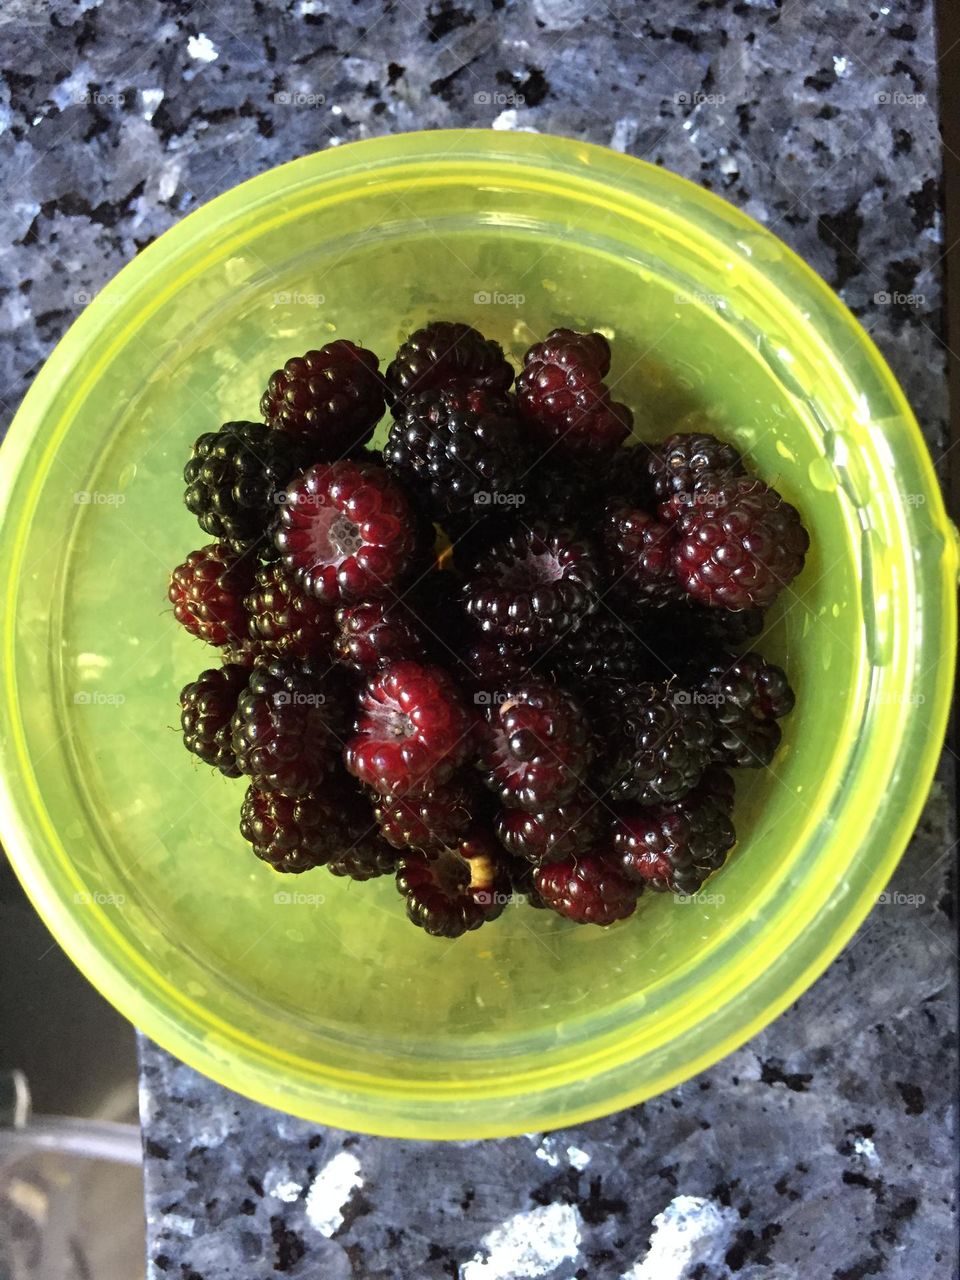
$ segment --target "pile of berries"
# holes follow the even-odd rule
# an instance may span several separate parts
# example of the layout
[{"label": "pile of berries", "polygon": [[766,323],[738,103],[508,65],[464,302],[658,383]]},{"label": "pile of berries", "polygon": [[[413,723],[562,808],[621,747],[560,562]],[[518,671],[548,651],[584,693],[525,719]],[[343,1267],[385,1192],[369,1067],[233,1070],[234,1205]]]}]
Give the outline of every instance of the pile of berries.
[{"label": "pile of berries", "polygon": [[[184,744],[207,765],[248,782],[239,828],[257,856],[284,874],[320,868],[357,880],[392,875],[412,922],[435,936],[454,937],[496,918],[513,897],[578,922],[609,925],[632,914],[643,891],[694,894],[734,847],[732,768],[770,766],[794,697],[785,675],[748,646],[764,629],[764,614],[802,569],[809,540],[796,510],[749,470],[734,447],[702,431],[683,431],[655,444],[629,443],[631,412],[611,397],[611,346],[601,334],[556,329],[527,352],[517,377],[499,345],[463,323],[435,322],[409,336],[383,372],[376,354],[343,339],[291,359],[270,377],[260,403],[263,422],[232,422],[199,438],[185,467],[186,505],[214,541],[190,553],[173,572],[168,594],[178,622],[221,655],[179,694]],[[391,422],[381,453],[369,445],[388,409]]]}]

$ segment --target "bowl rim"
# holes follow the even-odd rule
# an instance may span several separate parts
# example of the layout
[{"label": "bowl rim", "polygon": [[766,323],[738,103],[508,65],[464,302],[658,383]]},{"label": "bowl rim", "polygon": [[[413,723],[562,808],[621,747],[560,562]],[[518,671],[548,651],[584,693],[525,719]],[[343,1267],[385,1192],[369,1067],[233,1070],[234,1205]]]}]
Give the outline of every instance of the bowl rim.
[{"label": "bowl rim", "polygon": [[[923,565],[927,593],[939,588],[941,655],[955,652],[957,551],[925,441],[901,389],[871,338],[828,285],[778,237],[725,200],[682,177],[647,162],[571,138],[480,129],[450,129],[388,135],[301,157],[246,180],[181,219],[116,274],[98,296],[134,295],[165,258],[183,254],[221,224],[239,215],[258,195],[342,176],[355,160],[381,170],[404,160],[506,165],[540,171],[554,158],[570,171],[581,171],[599,186],[608,183],[623,190],[657,188],[678,193],[683,203],[715,221],[776,244],[784,272],[841,326],[859,348],[906,430],[905,444],[929,498],[928,515],[946,530],[944,554],[936,572]],[[165,1048],[217,1081],[274,1107],[321,1122],[387,1136],[465,1139],[523,1133],[530,1122],[468,1119],[464,1128],[456,1117],[437,1122],[373,1110],[361,1092],[345,1100],[343,1091],[294,1095],[259,1063],[241,1056],[237,1039],[219,1039],[209,1028],[203,1036],[176,1021],[176,1009],[155,1007],[128,975],[97,949],[96,941],[61,904],[26,836],[9,780],[26,760],[25,743],[14,738],[12,751],[4,733],[0,779],[0,831],[12,863],[36,909],[77,966],[120,1011]],[[732,1052],[786,1008],[828,966],[862,922],[901,855],[925,801],[945,733],[953,675],[953,661],[939,661],[936,672],[936,698],[927,721],[928,730],[894,821],[887,823],[886,846],[862,888],[831,915],[810,954],[788,980],[771,983],[757,1011],[736,1021],[699,1053],[689,1053],[682,1062],[636,1087],[618,1087],[590,1104],[563,1106],[536,1118],[537,1129],[560,1127],[600,1116],[663,1092]],[[6,512],[61,379],[105,322],[88,306],[58,343],[28,391],[0,451],[0,511]],[[16,575],[9,574],[3,640],[5,693],[3,715],[6,725],[16,707],[12,685]],[[732,1000],[763,984],[745,981]],[[4,513],[0,547],[11,533]],[[453,141],[448,151],[435,155],[441,141]]]}]

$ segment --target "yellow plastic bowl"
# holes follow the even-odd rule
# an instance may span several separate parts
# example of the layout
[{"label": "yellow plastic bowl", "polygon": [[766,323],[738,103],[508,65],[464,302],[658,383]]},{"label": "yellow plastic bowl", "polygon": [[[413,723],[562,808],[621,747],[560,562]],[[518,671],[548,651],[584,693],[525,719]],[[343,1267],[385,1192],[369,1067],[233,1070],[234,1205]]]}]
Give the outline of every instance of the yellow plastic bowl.
[{"label": "yellow plastic bowl", "polygon": [[[723,201],[662,170],[589,145],[548,137],[468,131],[395,136],[306,157],[246,183],[190,216],[141,254],[87,308],[38,375],[3,448],[2,838],[29,894],[58,940],[98,988],[140,1028],[187,1062],[239,1092],[317,1121],[387,1135],[462,1139],[544,1129],[610,1112],[674,1085],[733,1049],[795,999],[836,954],[874,903],[906,843],[927,791],[945,728],[955,641],[956,546],[928,456],[908,406],[876,349],[827,286],[775,238]],[[230,418],[254,417],[266,376],[288,356],[342,335],[388,355],[406,331],[437,317],[465,319],[501,341],[514,358],[552,326],[601,327],[614,336],[616,393],[636,408],[640,435],[664,434],[686,412],[707,409],[806,518],[813,549],[762,647],[787,665],[799,699],[773,770],[742,774],[738,792],[739,849],[697,902],[648,894],[634,919],[604,931],[512,906],[499,922],[449,945],[409,927],[389,879],[362,886],[318,873],[283,879],[253,858],[235,830],[244,785],[216,776],[185,753],[176,733],[178,688],[216,657],[180,630],[163,604],[168,570],[204,538],[182,506],[180,473],[193,438]]]}]

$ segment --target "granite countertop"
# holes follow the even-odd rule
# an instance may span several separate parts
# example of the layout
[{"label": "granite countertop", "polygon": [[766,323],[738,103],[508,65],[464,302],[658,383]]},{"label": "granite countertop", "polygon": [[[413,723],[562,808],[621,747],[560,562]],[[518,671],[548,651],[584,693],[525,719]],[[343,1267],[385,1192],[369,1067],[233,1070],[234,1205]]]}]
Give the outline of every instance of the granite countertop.
[{"label": "granite countertop", "polygon": [[[36,369],[83,304],[136,252],[197,204],[261,170],[304,153],[380,133],[470,124],[571,134],[661,163],[717,191],[780,234],[838,289],[881,347],[915,406],[936,459],[944,457],[947,412],[941,320],[940,170],[932,0],[814,3],[810,0],[652,0],[644,6],[594,0],[440,0],[427,6],[359,0],[236,0],[231,6],[151,0],[8,0],[0,17],[0,129],[5,197],[0,206],[0,406],[8,420]],[[141,1040],[150,1280],[264,1280],[271,1276],[510,1280],[534,1277],[642,1280],[945,1279],[956,1272],[953,1107],[956,997],[950,868],[956,832],[950,754],[890,891],[834,966],[786,1014],[731,1057],[671,1093],[609,1118],[552,1135],[449,1145],[386,1141],[312,1126],[238,1098]]]}]

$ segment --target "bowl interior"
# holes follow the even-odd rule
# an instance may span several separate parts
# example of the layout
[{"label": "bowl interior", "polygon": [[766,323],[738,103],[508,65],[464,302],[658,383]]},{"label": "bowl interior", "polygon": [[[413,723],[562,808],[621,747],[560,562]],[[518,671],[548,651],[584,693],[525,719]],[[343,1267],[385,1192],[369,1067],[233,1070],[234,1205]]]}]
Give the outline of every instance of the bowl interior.
[{"label": "bowl interior", "polygon": [[[289,1109],[384,1132],[501,1133],[616,1104],[630,1065],[633,1097],[699,1060],[698,1030],[747,993],[740,1026],[756,1015],[749,988],[849,892],[872,801],[855,771],[871,751],[878,781],[889,777],[916,700],[915,550],[946,554],[923,461],[901,479],[918,496],[912,506],[889,468],[891,449],[918,452],[899,404],[867,397],[855,369],[770,278],[786,251],[760,231],[703,215],[685,184],[632,165],[633,185],[619,201],[575,154],[557,152],[525,167],[515,155],[373,163],[298,163],[270,189],[263,178],[226,198],[215,224],[188,219],[164,256],[152,250],[90,305],[79,343],[57,356],[19,510],[13,690],[29,772],[19,758],[20,800],[34,832],[33,888],[124,1011],[206,1070]],[[409,927],[390,879],[359,886],[325,874],[281,878],[253,858],[235,829],[244,784],[216,776],[185,753],[178,737],[176,691],[217,656],[180,631],[164,601],[168,570],[205,539],[182,506],[180,472],[194,437],[230,418],[255,418],[264,381],[289,356],[337,337],[355,338],[387,359],[405,332],[431,318],[462,318],[499,340],[514,359],[556,324],[602,329],[613,340],[615,393],[636,409],[638,436],[664,435],[687,414],[706,414],[801,511],[813,540],[807,568],[775,610],[759,648],[787,667],[798,698],[773,770],[738,774],[737,852],[696,901],[647,894],[635,919],[608,930],[583,929],[516,905],[496,924],[449,944]],[[882,881],[898,849],[867,852],[861,879]]]}]

